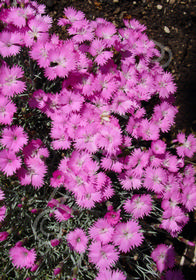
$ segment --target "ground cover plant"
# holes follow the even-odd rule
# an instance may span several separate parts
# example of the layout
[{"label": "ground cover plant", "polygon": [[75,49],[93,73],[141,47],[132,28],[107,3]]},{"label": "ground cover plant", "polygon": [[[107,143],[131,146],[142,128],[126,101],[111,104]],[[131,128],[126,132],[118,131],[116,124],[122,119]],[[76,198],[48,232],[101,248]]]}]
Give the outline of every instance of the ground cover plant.
[{"label": "ground cover plant", "polygon": [[[5,1],[1,2],[0,65],[0,120],[1,126],[0,149],[0,240],[2,248],[0,270],[2,279],[102,279],[184,279],[182,272],[175,265],[175,239],[181,240],[191,246],[195,246],[192,242],[182,239],[179,235],[189,220],[189,212],[193,211],[196,204],[196,189],[194,179],[194,169],[187,159],[192,157],[196,149],[196,140],[193,134],[187,135],[180,132],[172,138],[169,133],[174,124],[177,109],[174,105],[174,97],[176,86],[170,73],[164,71],[156,59],[160,54],[153,41],[149,40],[145,33],[145,27],[135,20],[124,20],[124,28],[117,29],[112,23],[100,18],[93,21],[87,20],[82,12],[69,7],[64,10],[64,17],[57,22],[65,32],[66,40],[61,40],[58,35],[48,33],[52,23],[51,18],[45,14],[45,6],[32,1]],[[161,242],[161,236],[166,236],[166,244]]]}]

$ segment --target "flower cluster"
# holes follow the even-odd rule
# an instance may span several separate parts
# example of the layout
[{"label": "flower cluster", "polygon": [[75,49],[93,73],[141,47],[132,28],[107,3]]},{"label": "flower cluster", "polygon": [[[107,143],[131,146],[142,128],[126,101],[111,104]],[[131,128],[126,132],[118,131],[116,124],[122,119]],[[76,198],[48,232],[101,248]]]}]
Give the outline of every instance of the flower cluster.
[{"label": "flower cluster", "polygon": [[[45,6],[26,0],[16,1],[16,5],[8,0],[2,2],[0,16],[3,28],[0,34],[0,120],[1,127],[0,144],[0,170],[6,179],[10,176],[23,188],[33,187],[34,198],[22,197],[18,208],[24,208],[43,192],[47,196],[48,184],[57,196],[42,201],[42,208],[29,211],[34,216],[46,209],[50,211],[48,218],[52,223],[61,227],[60,237],[55,235],[50,241],[50,250],[60,251],[52,260],[45,263],[55,275],[62,273],[64,278],[83,279],[88,267],[92,269],[94,277],[90,274],[89,279],[113,279],[125,280],[129,272],[122,263],[127,257],[133,260],[140,247],[145,246],[148,235],[148,227],[154,230],[154,214],[156,217],[156,228],[176,238],[189,220],[188,212],[195,210],[196,202],[196,186],[194,180],[195,171],[191,164],[186,164],[186,157],[191,158],[196,151],[196,139],[193,134],[187,136],[180,131],[171,142],[165,138],[175,121],[177,109],[173,104],[173,98],[176,88],[172,75],[164,70],[154,58],[160,55],[155,45],[144,33],[145,27],[135,20],[124,20],[125,27],[119,29],[112,23],[100,18],[92,21],[86,19],[83,13],[71,7],[64,9],[64,17],[58,20],[58,24],[66,33],[68,40],[61,40],[58,35],[48,33],[52,23],[51,17],[45,15]],[[36,238],[33,242],[35,247],[30,250],[26,249],[20,242],[9,250],[9,257],[16,268],[32,269],[26,274],[31,277],[43,261],[43,252],[39,254],[41,247]],[[172,245],[159,244],[150,254],[160,273],[166,270],[165,279],[184,279],[180,271],[167,270],[174,267],[175,254]],[[28,112],[43,115],[45,128],[49,121],[50,132],[47,138],[42,137],[43,131],[39,131],[39,137],[33,134],[27,120],[25,124],[20,119],[19,108],[22,112],[28,108]],[[6,221],[6,212],[11,212],[12,207],[0,206],[0,222]],[[75,266],[72,272],[62,270],[67,259]],[[8,231],[1,231],[0,242],[10,237]],[[6,198],[6,190],[0,189],[0,201]],[[26,97],[24,108],[20,108],[23,93]],[[161,205],[160,214],[157,218],[155,205]],[[12,65],[12,59],[22,59],[22,63]],[[20,230],[12,231],[12,235],[18,238]],[[67,254],[64,260],[58,258],[60,254]],[[52,153],[58,162],[53,165]],[[43,83],[34,83],[38,77]],[[53,84],[58,84],[57,90],[53,90]],[[137,260],[136,267],[141,264]],[[29,68],[25,69],[26,62]]]}]

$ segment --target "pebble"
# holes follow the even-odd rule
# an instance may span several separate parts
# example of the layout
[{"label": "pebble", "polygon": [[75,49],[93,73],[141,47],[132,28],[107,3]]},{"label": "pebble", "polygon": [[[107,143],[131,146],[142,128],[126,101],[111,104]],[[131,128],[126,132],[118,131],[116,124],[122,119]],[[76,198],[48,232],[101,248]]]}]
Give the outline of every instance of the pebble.
[{"label": "pebble", "polygon": [[174,0],[169,0],[169,4],[173,4],[177,1]]},{"label": "pebble", "polygon": [[158,11],[159,10],[161,10],[163,6],[159,4],[157,6]]},{"label": "pebble", "polygon": [[133,5],[136,5],[138,3],[135,1],[133,1]]},{"label": "pebble", "polygon": [[170,29],[166,26],[164,26],[164,29],[165,33],[170,33]]},{"label": "pebble", "polygon": [[118,0],[113,0],[113,3],[118,3],[120,1]]}]

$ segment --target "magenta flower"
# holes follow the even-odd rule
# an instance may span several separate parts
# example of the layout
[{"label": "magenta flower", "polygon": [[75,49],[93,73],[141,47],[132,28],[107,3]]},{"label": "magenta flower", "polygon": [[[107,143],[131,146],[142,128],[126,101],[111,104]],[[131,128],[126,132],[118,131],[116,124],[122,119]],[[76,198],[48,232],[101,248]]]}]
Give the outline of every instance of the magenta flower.
[{"label": "magenta flower", "polygon": [[187,138],[184,133],[179,133],[177,136],[177,140],[180,144],[181,145],[176,148],[177,153],[180,157],[184,157],[186,156],[190,158],[193,156],[196,151],[196,139],[194,135],[192,134],[190,134]]},{"label": "magenta flower", "polygon": [[158,75],[157,74],[156,81],[158,85],[158,91],[160,98],[167,98],[171,95],[169,94],[174,94],[176,90],[176,86],[173,81],[173,77],[172,77],[171,73],[169,73],[165,72],[160,75]]},{"label": "magenta flower", "polygon": [[16,32],[10,32],[4,31],[0,33],[0,53],[3,57],[7,57],[10,56],[15,55],[20,52],[21,45],[22,41],[20,33]]},{"label": "magenta flower", "polygon": [[0,73],[1,73],[0,77],[1,91],[4,96],[12,97],[13,96],[16,94],[18,94],[24,92],[26,88],[25,82],[21,81],[20,78],[22,78],[24,74],[23,70],[18,66],[12,66],[12,68],[8,68],[6,65],[2,65],[0,69]]},{"label": "magenta flower", "polygon": [[74,70],[76,66],[76,60],[75,55],[73,42],[72,41],[68,41],[61,46],[59,46],[55,49],[50,50],[49,52],[50,66],[46,67],[45,70],[45,76],[50,80],[52,80],[58,77],[62,77],[63,78],[67,76],[69,72]]},{"label": "magenta flower", "polygon": [[114,211],[113,208],[109,210],[110,211],[106,213],[104,217],[111,226],[113,226],[117,225],[121,218],[120,215],[121,210],[119,209],[118,211]]},{"label": "magenta flower", "polygon": [[152,259],[156,262],[157,268],[161,273],[165,270],[174,266],[175,262],[175,252],[173,247],[172,246],[168,246],[164,244],[159,244],[153,251],[151,254]]},{"label": "magenta flower", "polygon": [[101,242],[95,241],[89,247],[89,252],[88,256],[89,258],[89,262],[94,263],[98,269],[105,269],[110,267],[117,261],[119,257],[119,253],[116,250],[114,246],[109,244],[107,245],[102,245]]},{"label": "magenta flower", "polygon": [[188,222],[189,218],[182,210],[180,207],[176,206],[176,207],[169,208],[163,212],[162,219],[162,221],[160,227],[168,231],[171,235],[175,237],[182,229],[184,225]]},{"label": "magenta flower", "polygon": [[1,151],[0,152],[0,169],[2,172],[8,176],[9,176],[13,175],[16,171],[18,169],[21,167],[21,158],[16,156],[14,152],[12,151],[8,151],[5,149]]},{"label": "magenta flower", "polygon": [[149,215],[152,209],[152,199],[150,195],[148,194],[146,195],[133,195],[131,199],[126,200],[125,205],[124,203],[124,208],[126,212],[132,214],[135,219],[142,218],[146,215]]},{"label": "magenta flower", "polygon": [[33,249],[29,250],[23,247],[19,246],[15,246],[11,248],[9,252],[10,258],[11,259],[14,266],[16,266],[16,268],[31,268],[34,264],[36,258],[36,254],[35,249]]},{"label": "magenta flower", "polygon": [[113,237],[113,243],[117,246],[119,246],[119,250],[126,253],[127,252],[135,247],[136,247],[140,246],[144,238],[142,233],[140,231],[141,227],[139,226],[138,222],[130,220],[129,221],[125,223],[121,222],[116,225],[115,230]]},{"label": "magenta flower", "polygon": [[88,238],[86,234],[83,229],[77,228],[75,230],[68,233],[66,237],[67,241],[71,247],[72,248],[77,252],[80,253],[84,253],[87,248]]},{"label": "magenta flower", "polygon": [[160,155],[165,153],[166,149],[166,144],[165,142],[161,140],[156,140],[158,141],[152,141],[151,145],[152,151],[156,154]]},{"label": "magenta flower", "polygon": [[26,185],[31,184],[36,188],[40,188],[44,183],[44,177],[46,173],[47,169],[47,168],[43,162],[43,161],[38,158],[34,157],[32,158],[28,158],[25,160],[26,166],[27,164],[27,169],[23,168],[19,169],[17,174],[20,182],[22,185]]},{"label": "magenta flower", "polygon": [[104,43],[105,42],[107,47],[111,47],[114,43],[117,39],[118,41],[118,36],[114,35],[116,33],[116,29],[115,25],[109,22],[105,23],[102,23],[98,24],[95,30],[95,35],[99,38],[104,39]]},{"label": "magenta flower", "polygon": [[69,24],[71,24],[75,22],[75,21],[79,21],[83,20],[85,16],[83,12],[75,10],[73,7],[69,7],[64,9],[64,13],[65,17],[60,19],[58,22],[59,25],[62,26]]},{"label": "magenta flower", "polygon": [[178,270],[168,270],[165,275],[165,280],[184,280],[184,275],[183,277],[182,271]]},{"label": "magenta flower", "polygon": [[165,170],[162,170],[164,169],[158,167],[158,168],[147,167],[146,170],[144,182],[144,187],[145,187],[150,190],[154,191],[154,192],[159,194],[163,192],[167,177],[166,174]]},{"label": "magenta flower", "polygon": [[4,192],[0,189],[0,200],[2,200],[6,197],[5,196]]},{"label": "magenta flower", "polygon": [[1,242],[7,239],[7,238],[9,234],[9,233],[5,231],[6,232],[0,232],[0,242]]},{"label": "magenta flower", "polygon": [[91,226],[89,230],[89,234],[92,239],[96,241],[100,241],[102,244],[106,244],[110,242],[112,239],[113,234],[114,230],[114,228],[108,223],[106,219],[102,218],[100,218]]},{"label": "magenta flower", "polygon": [[5,218],[6,211],[6,207],[5,206],[1,206],[3,207],[0,207],[0,222],[4,220]]},{"label": "magenta flower", "polygon": [[4,128],[2,131],[2,136],[1,134],[0,144],[1,144],[6,147],[6,148],[15,152],[18,152],[23,146],[27,144],[28,138],[27,133],[25,133],[22,127],[12,126],[13,127]]},{"label": "magenta flower", "polygon": [[58,204],[57,207],[56,211],[55,209],[54,212],[55,218],[60,222],[65,221],[72,217],[72,210],[69,206],[62,204]]},{"label": "magenta flower", "polygon": [[96,280],[126,280],[126,276],[122,272],[118,270],[113,270],[105,269],[100,271],[95,279]]},{"label": "magenta flower", "polygon": [[59,246],[57,245],[61,242],[60,241],[59,239],[52,239],[54,240],[50,240],[50,243],[52,247]]},{"label": "magenta flower", "polygon": [[11,101],[6,97],[2,95],[0,95],[0,123],[7,125],[7,124],[11,124],[14,113],[17,111],[15,104],[11,103]]},{"label": "magenta flower", "polygon": [[105,50],[106,46],[106,42],[105,44],[104,40],[98,39],[96,39],[92,41],[89,51],[91,55],[95,57],[95,62],[97,62],[97,64],[102,66],[103,65],[113,56],[113,53],[110,51]]}]

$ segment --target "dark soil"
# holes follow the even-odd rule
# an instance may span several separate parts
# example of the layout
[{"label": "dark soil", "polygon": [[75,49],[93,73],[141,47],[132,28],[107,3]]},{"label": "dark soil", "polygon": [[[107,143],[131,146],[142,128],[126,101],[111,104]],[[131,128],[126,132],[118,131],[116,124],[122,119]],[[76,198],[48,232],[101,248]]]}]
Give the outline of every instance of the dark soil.
[{"label": "dark soil", "polygon": [[[146,32],[149,38],[159,43],[164,46],[166,52],[164,58],[160,62],[164,67],[165,70],[172,73],[178,88],[176,95],[176,102],[179,112],[176,118],[176,122],[175,131],[182,130],[187,133],[196,133],[196,42],[196,0],[190,0],[185,1],[177,0],[141,0],[137,1],[127,0],[87,0],[83,1],[77,0],[41,0],[37,2],[46,4],[47,8],[47,13],[55,20],[51,31],[57,33],[63,37],[62,29],[56,25],[58,19],[63,16],[63,12],[64,8],[71,6],[85,13],[87,19],[92,20],[98,17],[104,18],[109,21],[114,23],[118,27],[123,27],[123,18],[127,19],[131,19],[135,18],[147,27]],[[194,274],[194,251],[194,247],[187,246],[177,241],[177,250],[179,254],[178,265],[181,266],[186,280],[195,279]],[[196,231],[193,227],[195,219],[195,215],[193,213],[191,218],[192,222],[188,224],[183,232],[183,236],[190,240],[194,240]],[[170,53],[172,56],[171,62],[167,63],[169,58]],[[165,68],[163,64],[168,64]]]}]

